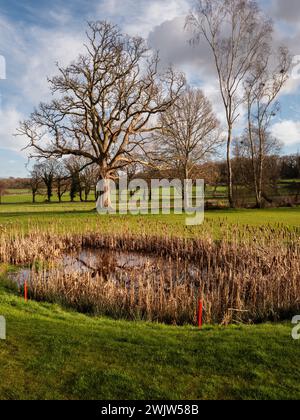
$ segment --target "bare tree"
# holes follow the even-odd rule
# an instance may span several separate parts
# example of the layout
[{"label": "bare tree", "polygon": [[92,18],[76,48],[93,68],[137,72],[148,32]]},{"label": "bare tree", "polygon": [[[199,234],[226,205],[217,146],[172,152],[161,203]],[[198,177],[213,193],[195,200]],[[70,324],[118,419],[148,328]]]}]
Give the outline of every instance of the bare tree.
[{"label": "bare tree", "polygon": [[41,186],[42,182],[39,169],[38,169],[37,165],[35,165],[30,173],[30,178],[29,183],[32,195],[32,203],[35,204],[36,200],[36,195],[38,194],[40,186]]},{"label": "bare tree", "polygon": [[76,197],[78,193],[81,201],[83,201],[83,188],[81,182],[80,174],[81,170],[85,167],[86,161],[84,158],[80,157],[70,156],[66,161],[66,168],[69,174],[70,182],[70,196],[71,202],[75,202],[74,201]]},{"label": "bare tree", "polygon": [[137,176],[138,172],[139,173],[142,171],[143,167],[137,163],[134,163],[126,167],[125,173],[127,177],[129,183],[130,182]]},{"label": "bare tree", "polygon": [[[80,182],[82,189],[84,193],[84,201],[88,201],[91,191],[93,190],[95,191],[97,183],[99,179],[99,169],[97,165],[91,165],[83,169],[80,173]],[[95,193],[95,197],[96,199],[96,195]]]},{"label": "bare tree", "polygon": [[[269,195],[277,190],[277,183],[280,176],[279,156],[281,151],[282,146],[278,139],[273,136],[268,132],[264,132],[262,143],[259,131],[252,128],[251,140],[250,142],[248,130],[246,130],[243,136],[235,141],[233,151],[234,159],[233,164],[234,182],[237,194],[235,195],[238,197],[241,191],[241,186],[243,186],[248,195],[250,191],[255,197],[257,207],[262,207],[263,199],[270,202]],[[260,176],[260,180],[259,191],[260,192],[259,201],[257,195],[258,187],[257,182]]]},{"label": "bare tree", "polygon": [[216,162],[212,161],[209,161],[196,167],[195,170],[197,177],[202,179],[204,180],[205,190],[207,186],[209,186],[213,187],[213,196],[216,197],[217,193],[218,186],[220,185],[221,181],[221,171],[220,166],[221,165]]},{"label": "bare tree", "polygon": [[53,195],[53,188],[58,162],[54,159],[47,159],[36,165],[35,164],[35,169],[44,183],[46,187],[47,201],[50,202]]},{"label": "bare tree", "polygon": [[52,92],[55,96],[51,103],[41,104],[28,121],[23,121],[17,133],[28,137],[33,157],[45,157],[80,156],[85,158],[89,164],[97,164],[101,178],[106,181],[115,176],[116,171],[124,168],[138,157],[135,156],[143,150],[143,135],[157,128],[156,117],[169,108],[177,98],[185,82],[183,76],[175,74],[171,68],[162,75],[158,69],[159,57],[147,48],[143,39],[123,35],[117,27],[107,22],[96,22],[88,24],[86,51],[72,64],[66,68],[59,67],[59,75],[49,80]]},{"label": "bare tree", "polygon": [[283,156],[281,159],[281,175],[283,179],[292,180],[300,179],[300,154],[298,153],[294,155]]},{"label": "bare tree", "polygon": [[239,115],[239,109],[244,99],[241,90],[242,83],[261,49],[269,39],[272,32],[272,23],[263,16],[256,2],[252,0],[196,0],[194,11],[187,19],[187,26],[194,31],[194,42],[199,42],[201,38],[205,39],[211,49],[218,77],[219,85],[226,116],[227,126],[227,161],[228,183],[228,195],[230,206],[234,207],[231,156],[231,147],[234,127]]},{"label": "bare tree", "polygon": [[68,171],[66,167],[66,163],[63,161],[59,161],[56,166],[55,169],[54,178],[54,182],[56,186],[56,191],[59,202],[61,203],[64,195],[68,190],[69,186],[69,181],[68,177],[69,177]]},{"label": "bare tree", "polygon": [[157,135],[159,147],[156,146],[156,151],[154,155],[157,161],[168,167],[176,168],[181,179],[187,179],[191,178],[194,168],[216,152],[222,141],[219,128],[219,123],[212,109],[211,104],[200,89],[187,88],[186,90],[179,98],[160,118],[162,129]]},{"label": "bare tree", "polygon": [[245,83],[245,94],[247,106],[248,126],[248,138],[243,142],[248,148],[251,159],[255,194],[257,207],[261,207],[262,203],[264,171],[264,161],[274,149],[274,145],[270,144],[270,138],[268,131],[273,118],[275,117],[279,109],[278,96],[289,77],[289,72],[291,64],[291,58],[289,52],[286,48],[281,47],[276,55],[273,55],[271,46],[264,50],[253,65],[250,73]]}]

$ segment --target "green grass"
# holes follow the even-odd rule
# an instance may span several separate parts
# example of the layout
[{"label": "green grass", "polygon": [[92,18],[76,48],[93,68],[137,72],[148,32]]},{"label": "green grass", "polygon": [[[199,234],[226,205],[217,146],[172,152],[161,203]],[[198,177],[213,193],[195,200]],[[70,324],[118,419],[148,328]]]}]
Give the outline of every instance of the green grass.
[{"label": "green grass", "polygon": [[[139,322],[114,321],[106,318],[93,318],[66,310],[56,305],[33,302],[26,302],[0,284],[0,315],[6,316],[8,341],[0,341],[0,399],[300,399],[300,342],[292,341],[290,324],[271,324],[251,326],[207,327],[201,332],[192,326],[175,327]],[[94,203],[65,203],[59,204],[0,204],[0,230],[52,229],[56,232],[81,232],[90,231],[118,233],[123,230],[136,234],[143,232],[162,235],[200,236],[207,227],[186,228],[184,215],[156,216],[99,216],[93,211]],[[232,225],[273,226],[300,227],[300,208],[263,210],[229,210],[206,212],[206,222],[215,227],[217,237],[218,227],[224,221]],[[0,275],[3,284],[7,267],[0,267]]]},{"label": "green grass", "polygon": [[[2,204],[32,204],[32,195],[30,190],[26,189],[8,189],[2,199]],[[219,186],[216,191],[211,187],[207,187],[206,191],[206,195],[207,199],[226,199],[226,187]],[[45,203],[46,199],[46,190],[44,192],[36,195],[36,203]],[[62,202],[70,202],[70,196],[69,191],[62,196]],[[95,196],[93,192],[88,195],[88,201],[95,201]],[[58,196],[54,193],[51,201],[54,203],[58,203]],[[160,193],[160,196],[164,195],[167,196],[169,191],[163,189]],[[80,199],[78,195],[75,198],[75,202],[80,202]],[[173,189],[170,194],[173,198]]]},{"label": "green grass", "polygon": [[[0,204],[0,226],[18,229],[27,229],[34,226],[42,230],[49,228],[64,232],[69,230],[80,233],[85,231],[112,232],[118,233],[127,229],[133,233],[148,232],[148,233],[184,235],[195,236],[202,234],[204,228],[196,226],[187,229],[185,223],[185,215],[150,215],[140,216],[124,215],[99,216],[95,211],[95,203],[68,202],[48,204],[44,203],[30,204]],[[269,225],[273,227],[284,225],[288,227],[300,227],[300,207],[287,208],[256,210],[217,210],[205,212],[205,221],[215,226],[217,235],[219,222],[225,222],[232,225],[245,225],[256,226]]]},{"label": "green grass", "polygon": [[26,303],[20,298],[0,287],[0,314],[7,318],[7,341],[0,341],[0,399],[190,399],[300,399],[300,343],[291,339],[291,324],[225,327],[207,327],[201,332],[194,327],[174,327],[138,322],[113,321],[105,318],[92,318],[76,313],[66,311],[58,306],[33,302]]},{"label": "green grass", "polygon": [[[2,198],[2,204],[32,204],[32,193],[28,190],[7,190],[8,194],[4,195]],[[36,197],[36,202],[41,204],[45,203],[47,198],[45,194],[38,194]],[[67,192],[62,198],[62,202],[70,202],[70,196]],[[58,203],[58,199],[55,193],[51,201],[54,203]],[[94,194],[90,194],[89,198],[90,202],[94,200]],[[75,202],[81,202],[78,196],[75,198]]]}]

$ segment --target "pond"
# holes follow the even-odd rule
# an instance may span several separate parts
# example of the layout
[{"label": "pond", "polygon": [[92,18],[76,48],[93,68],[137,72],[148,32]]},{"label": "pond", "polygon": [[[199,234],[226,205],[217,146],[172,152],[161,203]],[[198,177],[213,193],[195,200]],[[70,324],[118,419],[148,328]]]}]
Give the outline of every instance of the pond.
[{"label": "pond", "polygon": [[53,272],[60,272],[65,275],[71,274],[82,275],[88,273],[94,278],[101,277],[106,280],[112,280],[119,281],[128,278],[128,280],[136,280],[141,277],[148,277],[160,279],[168,279],[180,283],[188,281],[195,282],[203,272],[196,265],[184,260],[180,258],[162,257],[147,254],[132,252],[116,251],[101,249],[84,249],[66,255],[50,264],[47,263],[44,268],[33,268],[25,267],[21,268],[9,276],[20,285],[23,285],[25,281],[30,281],[33,274],[40,271],[46,271],[49,275]]}]

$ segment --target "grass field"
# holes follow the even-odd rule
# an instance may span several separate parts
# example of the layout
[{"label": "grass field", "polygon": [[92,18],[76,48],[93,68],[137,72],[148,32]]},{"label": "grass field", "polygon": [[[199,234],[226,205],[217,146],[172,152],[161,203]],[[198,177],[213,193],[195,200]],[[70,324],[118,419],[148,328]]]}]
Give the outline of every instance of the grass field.
[{"label": "grass field", "polygon": [[[29,189],[8,189],[2,199],[2,204],[10,204],[14,203],[19,204],[32,204],[32,195]],[[207,199],[211,199],[215,198],[220,199],[226,199],[226,187],[220,186],[215,189],[211,187],[207,187],[206,194]],[[46,191],[42,194],[36,194],[36,203],[45,203],[46,197]],[[62,202],[70,202],[70,195],[67,193],[62,196]],[[96,198],[94,193],[90,193],[88,197],[88,201],[92,201]],[[51,201],[55,203],[58,201],[57,195],[53,194]],[[76,202],[80,202],[79,196],[77,195],[74,201]]]},{"label": "grass field", "polygon": [[[68,311],[57,305],[33,302],[25,303],[17,290],[13,291],[5,286],[6,275],[4,266],[0,283],[0,314],[7,318],[7,341],[0,341],[0,399],[300,399],[299,374],[300,341],[291,340],[291,323],[222,327],[206,326],[201,332],[193,326],[175,327],[139,322],[114,321],[106,318],[95,318]],[[202,237],[208,226],[218,235],[220,224],[224,222],[230,225],[259,227],[269,225],[271,230],[280,225],[288,229],[300,227],[300,208],[260,210],[227,210],[206,212],[206,223],[201,227],[186,228],[183,215],[161,216],[99,216],[93,211],[94,203],[65,203],[59,204],[19,204],[13,203],[0,205],[0,231],[52,230],[56,232],[118,232],[126,230],[137,235],[141,232],[156,235],[167,235]]]},{"label": "grass field", "polygon": [[[37,227],[42,230],[50,228],[58,232],[70,231],[79,232],[92,231],[117,233],[121,230],[127,229],[136,234],[143,232],[161,235],[169,234],[195,236],[201,235],[206,226],[185,227],[185,215],[146,215],[142,216],[120,215],[99,216],[96,212],[94,203],[67,203],[39,204],[6,204],[0,205],[0,226],[15,229],[28,229]],[[265,226],[269,225],[273,227],[284,225],[288,227],[300,227],[300,207],[295,208],[289,208],[254,210],[217,210],[205,212],[205,222],[213,226],[218,236],[218,225],[223,222],[233,225]]]},{"label": "grass field", "polygon": [[156,324],[115,321],[103,318],[92,318],[72,312],[68,312],[57,306],[32,302],[27,303],[1,287],[0,313],[5,315],[7,320],[7,341],[0,341],[0,399],[187,399],[300,399],[299,374],[300,342],[292,341],[290,324],[230,327],[226,328],[207,327],[201,332],[194,327],[169,327]]},{"label": "grass field", "polygon": [[[2,197],[2,204],[32,204],[32,195],[30,189],[8,189]],[[300,193],[300,179],[286,179],[278,182],[278,186],[276,195],[279,197],[282,196],[295,196],[295,194]],[[216,188],[208,185],[205,190],[205,196],[206,200],[211,201],[217,200],[218,203],[227,203],[227,186],[217,186]],[[36,195],[36,203],[46,203],[46,191],[43,192]],[[68,192],[62,196],[62,202],[70,202],[70,196]],[[94,201],[95,195],[92,191],[88,196],[88,201]],[[54,193],[51,200],[54,204],[58,202],[58,196]],[[74,201],[76,202],[80,202],[79,196],[77,195]],[[254,203],[254,197],[248,199]]]}]

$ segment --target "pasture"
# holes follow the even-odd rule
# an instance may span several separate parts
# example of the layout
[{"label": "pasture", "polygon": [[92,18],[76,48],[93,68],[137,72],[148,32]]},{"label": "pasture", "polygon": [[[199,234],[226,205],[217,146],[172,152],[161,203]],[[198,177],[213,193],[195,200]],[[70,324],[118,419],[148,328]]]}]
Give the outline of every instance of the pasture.
[{"label": "pasture", "polygon": [[[65,229],[80,232],[96,230],[104,232],[119,232],[129,228],[137,235],[143,232],[155,234],[164,234],[166,228],[171,234],[197,236],[203,231],[203,226],[187,229],[184,222],[185,216],[173,214],[169,215],[115,216],[99,217],[95,210],[95,204],[91,195],[91,202],[81,202],[77,199],[74,203],[68,202],[68,196],[61,204],[55,201],[46,204],[42,195],[36,204],[32,204],[29,192],[25,190],[15,190],[3,198],[3,203],[0,207],[0,225],[7,228],[28,229],[37,226],[42,230],[50,227],[61,232]],[[245,226],[279,226],[298,227],[300,223],[300,206],[291,208],[249,209],[236,209],[206,210],[205,215],[205,221],[214,225],[217,231],[218,224],[223,221],[230,225]]]},{"label": "pasture", "polygon": [[[296,276],[300,260],[290,255],[299,252],[300,207],[259,210],[231,210],[207,211],[203,226],[185,227],[184,215],[156,216],[100,216],[94,211],[95,203],[45,203],[29,204],[23,191],[18,202],[5,203],[0,206],[1,261],[0,314],[7,318],[7,340],[0,342],[1,381],[0,392],[1,399],[194,399],[298,399],[300,395],[298,360],[300,355],[300,341],[293,341],[291,319],[297,309],[298,282],[296,278],[292,281],[286,263],[292,267]],[[170,298],[168,290],[160,302],[160,307],[154,310],[151,304],[155,299],[155,290],[150,305],[142,306],[149,295],[139,295],[137,310],[126,316],[124,300],[120,308],[116,303],[120,297],[118,289],[110,289],[110,296],[114,296],[114,306],[110,301],[94,312],[78,302],[78,297],[71,293],[72,302],[66,298],[74,288],[68,288],[64,271],[52,289],[39,288],[41,283],[34,283],[28,303],[24,302],[22,284],[13,283],[11,279],[21,266],[32,269],[33,258],[35,267],[49,267],[47,261],[64,251],[66,238],[76,249],[78,241],[89,241],[106,237],[115,244],[120,237],[124,246],[134,250],[133,242],[138,248],[142,237],[148,247],[153,242],[163,247],[165,238],[169,238],[173,247],[185,239],[211,248],[211,255],[216,254],[221,242],[225,245],[226,265],[237,271],[236,258],[231,259],[233,243],[238,256],[239,244],[247,245],[249,251],[258,253],[255,258],[275,261],[272,276],[267,276],[263,266],[251,264],[251,252],[248,259],[244,253],[245,263],[239,277],[239,283],[252,272],[251,282],[256,282],[255,273],[261,277],[251,304],[252,317],[261,313],[262,323],[244,322],[242,316],[224,317],[221,289],[202,289],[211,306],[211,318],[207,316],[202,332],[196,326],[197,317],[194,297],[188,301],[190,313],[177,325],[172,325],[174,306],[166,306]],[[269,284],[281,291],[285,275],[292,282],[294,289],[284,288],[282,311],[276,297],[265,293]],[[173,291],[175,298],[185,302],[185,291],[179,288]],[[242,306],[247,303],[243,298],[244,285],[240,290],[239,298]],[[185,306],[176,305],[176,312],[187,314]],[[218,296],[218,316],[213,317],[214,305]],[[87,284],[83,281],[80,285],[80,296]],[[226,290],[226,275],[223,279],[225,294]],[[10,252],[14,254],[15,264],[11,260]],[[167,314],[171,321],[164,324]],[[210,290],[212,300],[207,298]],[[270,311],[264,307],[271,304]],[[293,258],[286,262],[287,255]]]},{"label": "pasture", "polygon": [[93,318],[63,309],[57,305],[24,301],[13,293],[6,290],[1,286],[0,314],[6,314],[8,325],[8,340],[0,342],[0,399],[96,399],[132,400],[139,399],[154,400],[185,399],[300,399],[299,374],[300,343],[291,340],[291,327],[289,323],[253,326],[207,327],[201,332],[193,326],[176,327],[140,322],[113,321],[107,318]]}]

